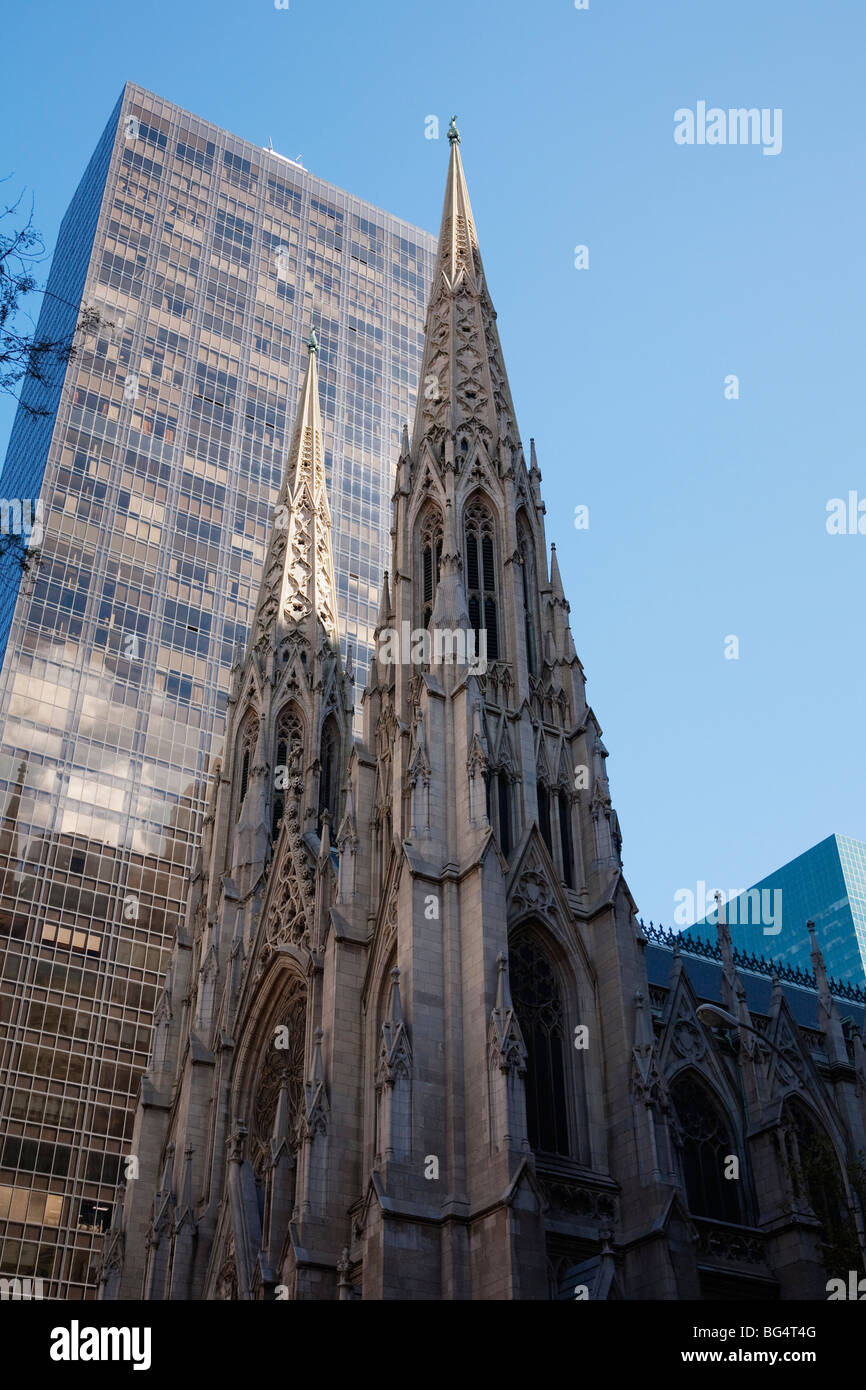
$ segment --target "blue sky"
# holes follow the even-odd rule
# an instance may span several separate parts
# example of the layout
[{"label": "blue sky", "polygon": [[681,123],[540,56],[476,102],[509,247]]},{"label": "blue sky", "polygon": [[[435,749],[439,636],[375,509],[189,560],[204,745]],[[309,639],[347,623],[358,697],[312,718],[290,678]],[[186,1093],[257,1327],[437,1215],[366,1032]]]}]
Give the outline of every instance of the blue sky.
[{"label": "blue sky", "polygon": [[[729,0],[724,4],[592,0],[586,12],[567,0],[532,3],[294,0],[282,11],[269,0],[149,0],[147,6],[50,0],[6,12],[0,172],[35,198],[36,220],[49,242],[124,81],[130,78],[242,136],[296,157],[317,174],[436,232],[447,163],[446,121],[457,111],[465,166],[524,443],[536,436],[550,540],[556,541],[577,644],[607,744],[613,797],[623,826],[625,873],[644,917],[672,923],[675,892],[704,882],[740,889],[834,831],[866,840],[863,611],[866,535],[828,535],[826,502],[854,490],[866,501],[863,432],[864,219],[862,81],[866,12],[861,0]],[[782,153],[770,158],[755,146],[677,146],[674,112],[703,100],[715,107],[782,108]],[[425,116],[440,116],[441,139],[425,140]],[[575,506],[589,506],[589,530],[573,528]],[[0,451],[4,451],[12,414],[0,406]],[[589,269],[574,269],[575,245],[589,247]],[[739,400],[725,400],[724,379],[739,376]],[[739,660],[724,659],[727,636],[739,638]]]}]

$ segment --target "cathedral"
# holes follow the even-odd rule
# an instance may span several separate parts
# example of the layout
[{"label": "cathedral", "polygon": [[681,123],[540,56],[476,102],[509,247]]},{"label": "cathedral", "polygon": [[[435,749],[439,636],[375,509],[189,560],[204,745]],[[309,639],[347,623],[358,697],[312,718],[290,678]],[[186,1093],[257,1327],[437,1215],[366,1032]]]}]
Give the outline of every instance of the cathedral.
[{"label": "cathedral", "polygon": [[[413,431],[404,430],[393,490],[392,563],[384,582],[359,736],[353,736],[354,679],[341,658],[314,333],[248,645],[235,662],[224,753],[213,769],[208,814],[155,1024],[153,1052],[141,1085],[130,1158],[102,1256],[101,1298],[166,1300],[638,1300],[827,1298],[828,1281],[862,1273],[866,1240],[866,1061],[863,993],[828,980],[815,934],[810,975],[737,952],[721,912],[716,942],[684,943],[640,919],[625,879],[600,723],[589,705],[554,547],[548,556],[539,465],[521,444],[455,129],[452,122],[449,167]],[[420,630],[434,639],[419,651],[393,637]]]}]

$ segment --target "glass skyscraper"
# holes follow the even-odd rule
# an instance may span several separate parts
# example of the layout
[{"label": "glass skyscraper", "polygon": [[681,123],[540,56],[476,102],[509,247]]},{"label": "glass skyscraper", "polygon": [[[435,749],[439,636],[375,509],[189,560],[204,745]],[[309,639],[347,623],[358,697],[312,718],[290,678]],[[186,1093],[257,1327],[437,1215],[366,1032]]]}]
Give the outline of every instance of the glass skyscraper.
[{"label": "glass skyscraper", "polygon": [[403,422],[413,414],[426,302],[434,269],[435,238],[320,180],[290,160],[247,143],[135,85],[127,84],[62,223],[38,332],[54,339],[73,332],[83,304],[97,307],[102,323],[48,387],[28,386],[26,397],[48,414],[16,416],[0,486],[4,499],[43,499],[42,563],[22,579],[13,555],[0,562],[0,639],[5,649],[0,685],[0,1276],[41,1277],[46,1296],[90,1297],[97,1251],[124,1167],[139,1076],[148,1059],[153,1017],[171,942],[184,910],[186,873],[199,831],[207,771],[221,743],[232,661],[247,634],[306,356],[303,340],[316,329],[342,639],[355,650],[356,690],[363,689],[387,548],[393,475]]},{"label": "glass skyscraper", "polygon": [[[808,972],[812,969],[807,921],[812,920],[830,979],[866,986],[866,843],[834,834],[761,880],[750,889],[731,899],[723,908],[735,947],[798,967]],[[715,912],[685,931],[685,937],[715,937]]]}]

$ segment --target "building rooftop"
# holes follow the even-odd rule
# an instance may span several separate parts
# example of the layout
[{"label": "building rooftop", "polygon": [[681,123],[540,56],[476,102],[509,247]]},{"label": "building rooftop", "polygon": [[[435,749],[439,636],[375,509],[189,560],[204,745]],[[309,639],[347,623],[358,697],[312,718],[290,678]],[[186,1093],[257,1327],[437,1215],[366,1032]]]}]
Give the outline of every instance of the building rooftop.
[{"label": "building rooftop", "polygon": [[[674,952],[679,949],[684,969],[697,996],[709,1002],[722,1003],[722,964],[720,947],[713,941],[679,935],[661,926],[641,922],[641,927],[648,941],[646,956],[648,980],[651,987],[668,988],[670,984]],[[732,955],[743,984],[750,1013],[768,1016],[774,977],[778,978],[782,992],[798,1025],[818,1029],[817,984],[813,972],[779,961],[735,948]],[[843,1020],[850,1017],[858,1030],[862,1030],[866,1008],[866,991],[856,985],[830,980],[831,993],[836,1000]]]}]

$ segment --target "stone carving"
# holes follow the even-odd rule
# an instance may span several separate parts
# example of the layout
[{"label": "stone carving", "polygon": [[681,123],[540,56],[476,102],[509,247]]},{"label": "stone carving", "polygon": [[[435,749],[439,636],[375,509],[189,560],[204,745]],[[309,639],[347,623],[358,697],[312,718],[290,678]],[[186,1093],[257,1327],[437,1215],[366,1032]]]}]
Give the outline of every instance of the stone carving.
[{"label": "stone carving", "polygon": [[608,1226],[618,1222],[618,1204],[614,1194],[569,1180],[541,1178],[540,1185],[546,1199],[552,1209],[583,1218],[588,1222]]}]

